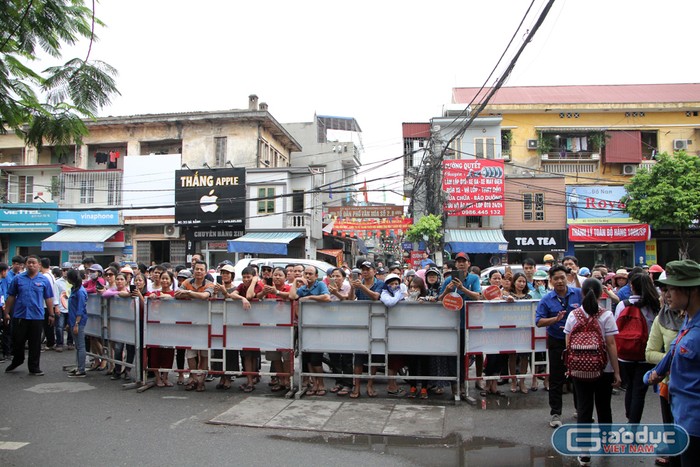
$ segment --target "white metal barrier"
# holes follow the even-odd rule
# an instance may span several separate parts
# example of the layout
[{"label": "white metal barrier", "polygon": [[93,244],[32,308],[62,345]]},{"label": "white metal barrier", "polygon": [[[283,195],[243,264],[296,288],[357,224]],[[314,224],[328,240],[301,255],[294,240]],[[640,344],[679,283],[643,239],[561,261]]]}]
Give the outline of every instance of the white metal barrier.
[{"label": "white metal barrier", "polygon": [[[299,338],[300,360],[304,353],[351,353],[363,355],[382,355],[388,365],[390,355],[421,355],[454,357],[458,361],[456,376],[413,375],[407,376],[380,376],[386,378],[424,380],[442,380],[459,381],[462,355],[459,349],[460,335],[460,312],[448,311],[439,304],[419,302],[403,302],[391,308],[385,307],[382,303],[366,301],[320,302],[300,302],[299,327]],[[378,377],[370,374],[350,375],[331,373],[310,373],[297,362],[298,376],[374,379]],[[373,365],[368,357],[369,365]]]},{"label": "white metal barrier", "polygon": [[[86,335],[100,340],[103,346],[103,354],[99,355],[88,351],[87,354],[95,358],[109,361],[130,369],[137,368],[136,374],[140,374],[141,362],[141,356],[138,350],[141,346],[141,334],[139,330],[141,326],[140,313],[138,313],[138,303],[136,299],[115,297],[104,298],[96,294],[89,294],[86,306],[88,318],[85,330]],[[136,349],[133,363],[127,362],[119,356],[110,356],[110,350],[116,342],[127,345],[133,345]]]},{"label": "white metal barrier", "polygon": [[226,352],[222,352],[221,358],[212,358],[212,351],[224,350],[274,351],[293,353],[293,324],[291,303],[273,300],[253,301],[249,310],[244,310],[241,301],[215,299],[207,301],[197,300],[146,300],[147,315],[144,332],[144,348],[159,347],[202,350],[208,351],[210,363],[220,363],[222,371],[207,370],[208,373],[240,376],[250,374],[276,376],[293,376],[289,373],[275,372],[266,372],[226,371]]},{"label": "white metal barrier", "polygon": [[[535,313],[539,300],[521,300],[512,302],[502,301],[467,301],[466,306],[466,314],[465,351],[466,355],[487,354],[508,354],[525,353],[530,354],[530,374],[509,375],[512,378],[519,378],[545,376],[549,373],[549,365],[546,349],[546,328],[539,328],[535,326]],[[470,378],[466,369],[465,380],[500,379],[505,376],[478,377]],[[534,368],[543,364],[546,368],[546,373],[537,373]],[[537,361],[535,355],[539,352],[544,352],[545,360]],[[468,397],[469,391],[469,385],[465,385]]]}]

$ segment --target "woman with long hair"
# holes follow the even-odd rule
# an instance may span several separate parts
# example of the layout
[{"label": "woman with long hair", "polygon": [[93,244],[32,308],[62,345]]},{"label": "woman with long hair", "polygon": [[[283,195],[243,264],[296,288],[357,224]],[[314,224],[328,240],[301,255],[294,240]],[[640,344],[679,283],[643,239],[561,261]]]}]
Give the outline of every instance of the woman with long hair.
[{"label": "woman with long hair", "polygon": [[[582,305],[569,313],[564,329],[567,352],[571,351],[570,346],[572,335],[582,328],[576,324],[585,325],[584,320],[597,319],[604,340],[607,357],[607,363],[600,377],[592,381],[572,377],[576,393],[577,424],[588,424],[593,423],[593,407],[595,406],[599,423],[611,424],[612,420],[611,400],[613,387],[619,387],[621,382],[616,343],[614,337],[618,330],[613,313],[600,308],[598,301],[602,293],[602,284],[597,279],[589,278],[583,282],[581,292],[583,296]],[[590,456],[582,456],[578,458],[581,465],[590,465]]]},{"label": "woman with long hair", "polygon": [[[148,366],[153,369],[155,376],[155,385],[158,387],[172,387],[173,385],[168,379],[169,371],[166,370],[172,369],[175,352],[173,348],[150,348],[148,351]],[[160,286],[157,290],[145,293],[149,300],[174,300],[174,295],[173,284],[176,280],[170,271],[165,270],[160,273]]]},{"label": "woman with long hair", "polygon": [[87,294],[78,271],[72,269],[67,272],[66,280],[71,286],[71,290],[68,302],[68,322],[70,330],[75,337],[74,339],[76,346],[76,368],[69,373],[69,377],[81,378],[86,376],[85,368],[86,352],[85,329],[88,320],[87,309]]},{"label": "woman with long hair", "polygon": [[[640,423],[644,407],[645,398],[648,387],[643,380],[643,375],[654,366],[644,360],[638,361],[629,361],[620,359],[620,369],[623,383],[626,387],[625,396],[625,412],[629,423]],[[615,310],[616,320],[626,307],[632,305],[639,307],[647,323],[647,331],[652,328],[653,322],[660,309],[660,297],[649,275],[643,272],[631,274],[628,279],[631,291],[631,295],[628,300],[620,301]]]},{"label": "woman with long hair", "polygon": [[[519,358],[519,373],[524,375],[527,371],[530,353],[518,353],[508,355],[508,367],[511,378],[511,392],[515,393],[519,391],[524,394],[528,393],[524,378],[516,378],[517,373],[516,366]],[[508,298],[515,300],[531,300],[532,296],[529,291],[528,283],[525,274],[521,272],[515,273],[511,282],[511,286],[508,292]]]}]

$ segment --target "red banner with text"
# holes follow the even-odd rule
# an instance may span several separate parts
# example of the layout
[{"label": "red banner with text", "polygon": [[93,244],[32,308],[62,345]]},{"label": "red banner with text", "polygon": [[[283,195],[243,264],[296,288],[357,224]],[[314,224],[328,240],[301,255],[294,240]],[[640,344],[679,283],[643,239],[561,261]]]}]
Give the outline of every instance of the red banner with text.
[{"label": "red banner with text", "polygon": [[444,208],[447,216],[504,216],[505,212],[504,191],[504,164],[503,160],[477,159],[470,160],[443,160],[443,189],[448,197]]},{"label": "red banner with text", "polygon": [[580,242],[603,242],[607,243],[620,242],[632,242],[645,241],[649,240],[651,233],[650,228],[648,224],[630,224],[626,225],[569,225],[569,241]]}]

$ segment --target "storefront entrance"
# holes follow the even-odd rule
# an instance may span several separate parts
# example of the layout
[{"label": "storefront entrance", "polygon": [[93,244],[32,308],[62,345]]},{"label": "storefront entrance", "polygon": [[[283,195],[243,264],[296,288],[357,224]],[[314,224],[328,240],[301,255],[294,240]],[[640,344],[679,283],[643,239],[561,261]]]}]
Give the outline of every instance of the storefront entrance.
[{"label": "storefront entrance", "polygon": [[628,243],[596,244],[589,243],[587,244],[574,244],[574,253],[578,260],[580,266],[591,267],[597,264],[603,264],[607,266],[609,271],[614,271],[620,268],[627,267],[633,267],[636,263],[634,253],[634,243]]}]

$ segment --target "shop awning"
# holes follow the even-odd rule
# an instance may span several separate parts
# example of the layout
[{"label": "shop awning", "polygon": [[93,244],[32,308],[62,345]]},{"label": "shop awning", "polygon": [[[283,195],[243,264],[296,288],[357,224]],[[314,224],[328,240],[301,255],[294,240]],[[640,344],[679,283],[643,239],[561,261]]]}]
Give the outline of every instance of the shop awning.
[{"label": "shop awning", "polygon": [[295,239],[303,235],[301,232],[251,232],[233,240],[228,240],[228,253],[235,253],[273,254],[277,255],[286,256],[288,244]]},{"label": "shop awning", "polygon": [[344,251],[341,249],[321,249],[317,250],[317,254],[324,255],[332,258],[336,266],[342,265],[344,258]]},{"label": "shop awning", "polygon": [[463,252],[468,253],[505,253],[508,249],[508,243],[501,230],[489,229],[470,230],[468,229],[445,229],[445,247],[448,252],[453,253]]},{"label": "shop awning", "polygon": [[[117,227],[77,227],[75,228],[65,228],[43,240],[41,246],[41,251],[74,251],[97,252],[103,252],[105,247],[105,243],[122,230]],[[123,247],[123,239],[119,240],[115,239],[116,242],[120,242]]]}]

